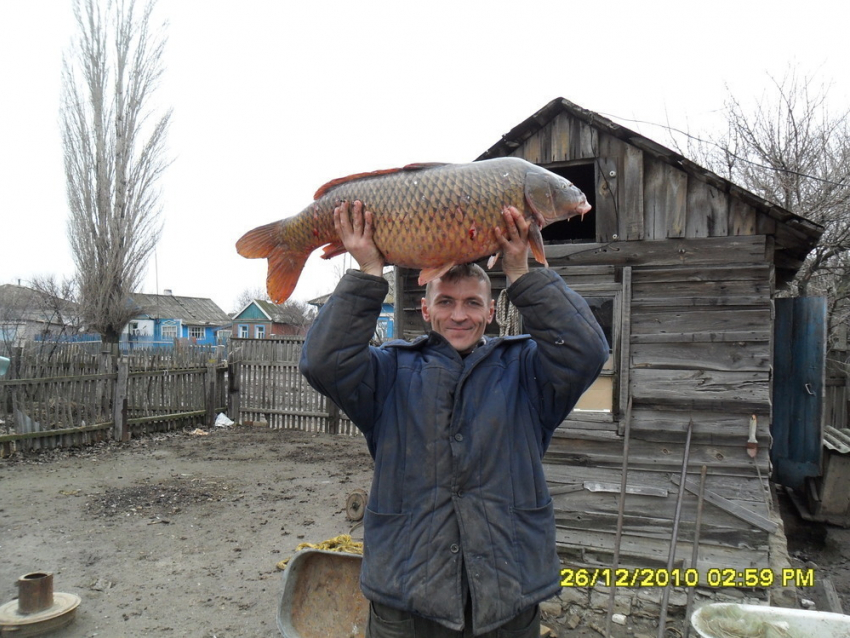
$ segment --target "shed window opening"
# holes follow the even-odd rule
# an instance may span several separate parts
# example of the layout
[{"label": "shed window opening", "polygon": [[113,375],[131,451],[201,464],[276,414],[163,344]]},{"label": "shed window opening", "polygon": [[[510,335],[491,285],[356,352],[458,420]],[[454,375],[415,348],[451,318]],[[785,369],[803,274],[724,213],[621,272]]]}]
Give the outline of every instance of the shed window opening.
[{"label": "shed window opening", "polygon": [[609,346],[609,356],[599,376],[596,380],[581,397],[573,411],[573,415],[592,412],[612,413],[614,405],[615,379],[616,370],[614,364],[614,314],[615,299],[611,297],[584,296],[592,311],[594,316],[601,326]]},{"label": "shed window opening", "polygon": [[575,165],[549,165],[544,168],[567,179],[583,192],[592,209],[582,217],[577,216],[570,219],[556,222],[543,229],[541,233],[545,243],[553,244],[574,243],[586,243],[595,242],[597,238],[596,226],[595,167],[592,163]]}]

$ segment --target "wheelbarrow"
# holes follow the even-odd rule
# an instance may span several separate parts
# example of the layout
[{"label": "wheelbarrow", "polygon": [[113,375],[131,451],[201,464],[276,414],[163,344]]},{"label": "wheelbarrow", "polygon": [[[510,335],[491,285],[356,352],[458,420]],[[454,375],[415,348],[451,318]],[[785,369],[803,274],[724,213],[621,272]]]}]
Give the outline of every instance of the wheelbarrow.
[{"label": "wheelbarrow", "polygon": [[282,575],[282,590],[277,617],[277,624],[283,638],[323,638],[330,636],[345,638],[364,638],[369,612],[369,603],[360,590],[359,583],[361,556],[342,552],[307,549],[295,554],[289,561]]}]

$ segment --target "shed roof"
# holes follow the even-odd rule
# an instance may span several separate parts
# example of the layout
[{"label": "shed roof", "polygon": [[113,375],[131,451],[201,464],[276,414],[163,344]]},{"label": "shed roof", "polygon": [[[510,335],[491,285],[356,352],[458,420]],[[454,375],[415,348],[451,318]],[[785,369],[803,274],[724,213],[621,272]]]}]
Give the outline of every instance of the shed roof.
[{"label": "shed roof", "polygon": [[230,317],[210,299],[206,298],[184,297],[180,296],[134,293],[130,295],[131,301],[139,310],[140,315],[153,319],[178,319],[185,324],[196,325],[209,325],[220,326],[230,323]]},{"label": "shed roof", "polygon": [[817,243],[824,230],[822,226],[804,218],[743,188],[688,159],[679,153],[662,145],[595,112],[583,108],[560,96],[551,101],[538,111],[503,135],[501,139],[478,157],[475,161],[507,156],[558,116],[562,112],[638,148],[657,159],[685,172],[691,177],[702,181],[748,204],[760,213],[768,216],[785,227],[788,232],[777,237],[777,249],[783,249],[800,262]]}]

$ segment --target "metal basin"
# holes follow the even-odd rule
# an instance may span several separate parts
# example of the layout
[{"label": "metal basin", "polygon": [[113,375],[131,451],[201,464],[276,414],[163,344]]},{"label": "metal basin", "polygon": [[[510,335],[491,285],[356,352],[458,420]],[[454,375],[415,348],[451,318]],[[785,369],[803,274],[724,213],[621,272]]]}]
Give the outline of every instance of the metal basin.
[{"label": "metal basin", "polygon": [[325,638],[329,636],[344,638],[364,638],[369,612],[369,602],[362,594],[359,585],[361,556],[347,553],[307,549],[298,553],[289,561],[282,577],[282,591],[277,618],[278,628],[284,638]]},{"label": "metal basin", "polygon": [[[776,635],[789,638],[844,638],[850,635],[850,616],[834,613],[776,607],[730,603],[716,603],[703,606],[691,615],[691,624],[702,638],[758,638],[765,635],[766,628],[772,624],[778,628],[767,636]],[[724,618],[728,625],[723,631]]]}]

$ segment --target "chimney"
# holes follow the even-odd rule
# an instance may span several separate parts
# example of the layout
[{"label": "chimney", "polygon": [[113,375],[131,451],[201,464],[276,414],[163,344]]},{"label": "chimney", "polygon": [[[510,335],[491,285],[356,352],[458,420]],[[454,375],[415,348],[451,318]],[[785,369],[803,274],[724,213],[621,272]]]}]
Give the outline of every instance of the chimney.
[{"label": "chimney", "polygon": [[164,289],[164,295],[169,295],[169,296],[173,295],[172,289]]}]

